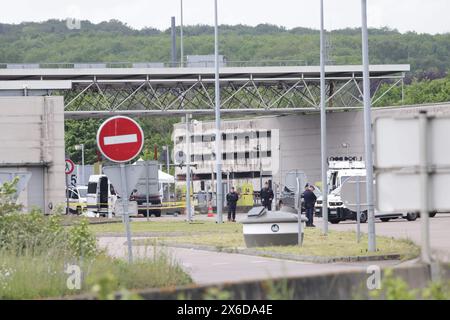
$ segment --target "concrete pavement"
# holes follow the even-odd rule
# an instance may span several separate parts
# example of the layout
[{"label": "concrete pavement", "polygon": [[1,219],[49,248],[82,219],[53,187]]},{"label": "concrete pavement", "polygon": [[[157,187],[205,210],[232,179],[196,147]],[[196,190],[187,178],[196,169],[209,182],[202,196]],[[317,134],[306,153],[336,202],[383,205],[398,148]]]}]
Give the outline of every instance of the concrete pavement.
[{"label": "concrete pavement", "polygon": [[[391,266],[399,264],[399,261],[384,261],[357,263],[342,263],[318,264],[260,257],[239,254],[212,252],[207,251],[181,248],[165,247],[164,250],[190,274],[195,283],[200,284],[207,284],[266,279],[293,276],[302,276],[322,274],[343,271],[366,270],[368,265]],[[116,257],[126,258],[126,237],[99,237],[99,243],[100,247],[106,249],[109,254]],[[133,253],[135,258],[151,258],[155,252],[153,246],[133,246]]]},{"label": "concrete pavement", "polygon": [[[433,256],[442,261],[450,261],[450,214],[444,213],[438,213],[434,218],[430,218],[430,239]],[[389,237],[409,239],[419,245],[421,241],[421,220],[420,218],[415,221],[408,221],[404,219],[394,219],[387,222],[376,221],[376,234]],[[329,226],[330,230],[347,231],[356,231],[356,222],[352,221],[346,221],[335,225],[331,224]],[[315,219],[315,224],[318,228],[322,226],[322,219]],[[367,223],[361,225],[361,231],[367,233]]]},{"label": "concrete pavement", "polygon": [[[368,265],[393,266],[398,265],[399,261],[388,261],[357,263],[342,263],[320,264],[292,261],[230,253],[223,253],[181,248],[165,247],[164,250],[188,272],[196,284],[206,284],[274,278],[278,277],[315,275],[342,271],[365,270]],[[450,214],[437,214],[436,217],[430,219],[431,239],[431,244],[434,256],[444,261],[450,261]],[[420,218],[412,222],[402,219],[396,219],[388,222],[376,221],[376,231],[377,235],[409,239],[420,245]],[[98,244],[112,255],[118,257],[126,257],[126,239],[122,237],[101,237]],[[134,257],[149,258],[153,257],[153,246],[133,246]],[[336,225],[329,224],[330,230],[347,231],[356,231],[356,223],[352,221],[346,221]],[[173,217],[168,216],[159,218],[149,218],[154,221],[171,220],[185,220],[184,216]],[[211,220],[215,222],[215,218],[208,218],[203,215],[195,215],[194,220]],[[361,232],[367,232],[367,224],[361,224]],[[239,214],[236,219],[239,221],[245,218],[246,214]],[[322,219],[315,219],[316,226],[321,227]]]},{"label": "concrete pavement", "polygon": [[[438,213],[434,218],[430,218],[430,239],[433,255],[437,258],[443,261],[450,261],[450,213]],[[394,219],[387,222],[382,222],[376,219],[376,231],[377,235],[399,238],[409,239],[419,245],[421,241],[421,219],[419,218],[415,221],[408,221],[405,219]],[[338,224],[329,224],[329,229],[341,231],[356,231],[356,221],[345,221]],[[179,220],[183,221],[186,218],[182,215],[177,217],[170,216],[158,218],[150,218],[155,221],[159,219],[170,220]],[[215,218],[209,218],[204,215],[195,215],[194,220],[208,220],[215,221]],[[318,229],[322,227],[322,218],[315,218],[314,223]],[[246,218],[246,214],[239,214],[235,217],[238,222]],[[367,234],[367,223],[361,225],[361,231]]]}]

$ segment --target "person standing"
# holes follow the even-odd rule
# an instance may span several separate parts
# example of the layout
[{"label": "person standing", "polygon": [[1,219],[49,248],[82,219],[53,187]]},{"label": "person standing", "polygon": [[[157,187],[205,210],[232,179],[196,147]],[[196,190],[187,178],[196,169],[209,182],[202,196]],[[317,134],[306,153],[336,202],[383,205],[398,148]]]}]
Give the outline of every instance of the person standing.
[{"label": "person standing", "polygon": [[239,194],[236,192],[234,187],[231,187],[231,191],[227,194],[226,198],[228,210],[228,219],[229,223],[230,221],[235,222],[236,211],[237,203],[239,199]]},{"label": "person standing", "polygon": [[303,194],[304,204],[306,212],[306,215],[308,219],[306,226],[311,227],[316,227],[313,223],[314,211],[315,205],[317,198],[315,194],[314,193],[314,186],[310,185],[306,188],[306,189]]},{"label": "person standing", "polygon": [[262,188],[260,192],[261,202],[264,207],[268,210],[271,211],[272,203],[273,197],[274,199],[274,194],[272,190],[269,186],[269,182],[265,182],[265,184],[263,188]]}]

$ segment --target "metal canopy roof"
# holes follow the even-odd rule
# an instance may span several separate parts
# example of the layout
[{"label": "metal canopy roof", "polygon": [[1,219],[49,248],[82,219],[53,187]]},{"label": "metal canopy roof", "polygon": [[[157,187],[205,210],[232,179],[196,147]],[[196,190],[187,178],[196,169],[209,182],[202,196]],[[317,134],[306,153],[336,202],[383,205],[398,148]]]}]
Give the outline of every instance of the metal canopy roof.
[{"label": "metal canopy roof", "polygon": [[[33,68],[27,69],[19,68],[17,69],[0,69],[0,80],[70,80],[74,82],[78,82],[84,80],[91,80],[95,77],[98,80],[144,80],[148,77],[149,81],[156,80],[167,80],[171,81],[196,80],[200,77],[204,80],[210,79],[214,79],[214,68],[76,68]],[[222,81],[227,80],[235,80],[241,78],[249,79],[250,75],[254,79],[280,79],[304,77],[305,78],[318,78],[320,75],[320,66],[271,66],[269,67],[224,67],[220,69],[220,76]],[[340,65],[338,66],[325,66],[326,77],[362,77],[362,65]],[[370,73],[372,77],[381,77],[410,71],[410,65],[370,65]]]},{"label": "metal canopy roof", "polygon": [[[211,114],[215,108],[214,100],[215,92],[213,68],[164,68],[132,67],[126,68],[106,67],[106,64],[91,64],[80,66],[75,63],[76,67],[40,68],[32,65],[12,66],[0,70],[0,95],[64,95],[66,118],[107,117],[116,114],[123,114],[139,116],[176,116],[187,113],[198,114]],[[222,67],[220,71],[221,109],[224,114],[282,114],[302,112],[315,112],[319,111],[320,95],[320,66],[276,66],[250,67]],[[327,107],[330,111],[339,111],[359,108],[362,104],[362,77],[363,67],[359,65],[326,65]],[[369,70],[372,86],[373,106],[394,86],[402,84],[406,72],[410,71],[410,65],[371,65]],[[388,83],[387,88],[382,83]]]}]

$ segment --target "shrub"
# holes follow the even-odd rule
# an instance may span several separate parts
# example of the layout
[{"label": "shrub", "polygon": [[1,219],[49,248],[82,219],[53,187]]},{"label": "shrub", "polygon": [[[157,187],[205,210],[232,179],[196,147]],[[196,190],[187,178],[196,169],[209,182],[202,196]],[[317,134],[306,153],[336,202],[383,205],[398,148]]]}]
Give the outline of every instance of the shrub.
[{"label": "shrub", "polygon": [[85,219],[81,219],[70,229],[68,241],[69,241],[69,246],[73,254],[78,257],[91,257],[95,255],[97,251],[96,246],[96,240],[95,236],[89,229],[89,222]]},{"label": "shrub", "polygon": [[0,185],[0,216],[3,215],[19,211],[22,209],[22,205],[16,203],[16,196],[17,184],[20,178],[16,177],[10,182],[6,182]]},{"label": "shrub", "polygon": [[93,257],[96,253],[96,237],[89,231],[87,220],[83,219],[81,220],[71,228],[64,228],[62,225],[62,217],[59,215],[45,216],[39,211],[33,211],[28,214],[19,214],[17,213],[0,216],[0,250],[11,252],[17,255],[35,255],[44,254],[48,256],[52,256],[56,255],[74,257]]}]

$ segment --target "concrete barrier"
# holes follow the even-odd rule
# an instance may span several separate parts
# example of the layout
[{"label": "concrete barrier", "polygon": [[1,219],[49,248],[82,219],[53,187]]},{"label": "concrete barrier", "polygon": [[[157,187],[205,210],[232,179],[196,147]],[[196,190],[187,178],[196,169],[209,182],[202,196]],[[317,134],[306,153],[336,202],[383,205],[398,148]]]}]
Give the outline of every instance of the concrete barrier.
[{"label": "concrete barrier", "polygon": [[[295,300],[336,300],[369,299],[369,290],[367,286],[367,280],[371,274],[358,271],[351,271],[328,274],[274,279],[259,281],[251,281],[198,286],[194,285],[170,288],[142,290],[134,292],[147,300],[156,300],[219,299],[250,300],[272,299]],[[411,289],[424,288],[430,283],[432,274],[442,280],[450,280],[450,265],[439,266],[439,272],[427,265],[419,264],[393,268],[393,276],[403,279]],[[85,296],[71,297],[68,299],[93,299],[93,296]],[[381,271],[381,282],[386,271]],[[120,299],[120,293],[115,298]]]}]

